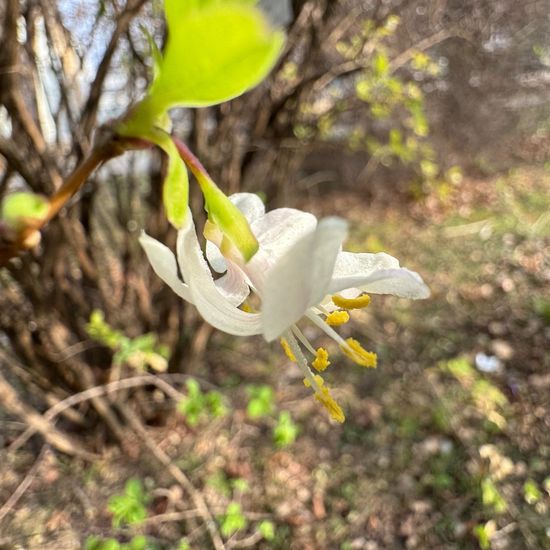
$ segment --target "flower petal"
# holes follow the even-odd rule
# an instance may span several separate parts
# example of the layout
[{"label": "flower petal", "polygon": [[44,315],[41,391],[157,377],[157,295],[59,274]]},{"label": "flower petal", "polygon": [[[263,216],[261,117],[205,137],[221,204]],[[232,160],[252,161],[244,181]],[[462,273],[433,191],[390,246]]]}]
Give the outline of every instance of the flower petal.
[{"label": "flower petal", "polygon": [[397,259],[385,253],[376,253],[378,254],[340,252],[337,258],[331,283],[329,287],[329,293],[333,294],[348,289],[360,289],[367,292],[385,294],[391,294],[402,297],[411,298],[425,298],[429,296],[429,290],[418,274],[407,269],[401,268]]},{"label": "flower petal", "polygon": [[220,293],[215,284],[211,273],[200,248],[191,214],[189,211],[184,225],[178,233],[178,242],[177,246],[178,262],[185,281],[188,283],[193,301],[199,312],[208,323],[222,331],[235,335],[244,336],[262,333],[262,322],[260,314],[253,314],[244,312],[233,305]]},{"label": "flower petal", "polygon": [[[379,294],[389,294],[403,298],[414,299],[421,299],[428,298],[430,294],[429,288],[425,284],[419,274],[404,268],[399,268],[395,269],[383,269],[372,272],[362,278],[358,277],[353,280],[352,285],[368,293]],[[330,286],[330,293],[337,292],[342,288]]]},{"label": "flower petal", "polygon": [[251,223],[265,215],[265,206],[259,196],[253,193],[236,193],[228,197],[235,206],[242,212],[249,223]]},{"label": "flower petal", "polygon": [[243,303],[249,294],[250,290],[244,275],[238,267],[231,262],[228,262],[228,268],[226,273],[219,279],[215,280],[215,284],[219,292],[234,306],[238,306]]},{"label": "flower petal", "polygon": [[214,271],[218,273],[225,273],[227,269],[227,263],[225,259],[221,253],[219,249],[215,244],[208,240],[206,242],[206,247],[205,251],[208,262]]},{"label": "flower petal", "polygon": [[139,241],[144,250],[151,265],[156,274],[179,296],[188,302],[193,303],[189,287],[181,281],[178,275],[177,263],[173,252],[166,246],[142,231]]},{"label": "flower petal", "polygon": [[300,238],[314,230],[317,224],[317,220],[312,214],[298,210],[289,208],[281,208],[270,211],[264,216],[253,221],[251,225],[252,230],[258,241],[262,250],[275,262],[285,254]]},{"label": "flower petal", "polygon": [[344,220],[337,218],[323,218],[315,229],[301,238],[268,272],[262,298],[262,313],[264,317],[264,336],[269,341],[273,340],[289,327],[301,318],[309,307],[320,302],[323,297],[327,294],[333,271],[336,258],[346,234],[347,226]]}]

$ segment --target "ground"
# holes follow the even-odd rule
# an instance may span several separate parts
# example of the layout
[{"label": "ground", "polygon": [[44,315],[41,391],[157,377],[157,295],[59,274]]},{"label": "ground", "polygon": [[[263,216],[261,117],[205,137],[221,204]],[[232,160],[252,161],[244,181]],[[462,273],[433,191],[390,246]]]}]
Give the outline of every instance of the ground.
[{"label": "ground", "polygon": [[[550,387],[550,200],[550,172],[528,167],[491,180],[466,179],[454,187],[440,186],[427,197],[397,204],[383,200],[366,204],[361,194],[327,194],[301,206],[320,214],[341,214],[351,222],[349,250],[387,251],[421,274],[433,292],[429,300],[416,302],[378,297],[339,332],[355,337],[379,354],[379,367],[372,371],[353,365],[306,325],[307,333],[334,353],[326,377],[348,418],[342,426],[331,421],[303,386],[298,372],[276,345],[268,346],[260,338],[241,340],[214,332],[195,377],[205,392],[215,387],[222,395],[228,414],[215,418],[207,414],[195,421],[175,411],[164,424],[147,426],[147,435],[174,460],[204,498],[229,547],[297,549],[490,548],[497,549],[550,548],[550,419],[548,398]],[[189,496],[129,428],[124,452],[111,445],[93,465],[47,451],[28,490],[0,525],[0,549],[78,549],[90,535],[127,542],[138,534],[146,535],[152,548],[211,548],[203,522]],[[133,526],[114,527],[108,499],[123,492],[129,478],[143,482],[146,519]],[[0,504],[8,499],[33,464],[40,442],[14,454],[4,453],[0,470]],[[278,436],[292,440],[292,425],[300,429],[295,441],[285,446],[274,444],[273,429],[281,411],[289,411],[293,422]],[[250,386],[255,385],[259,418],[250,418]],[[17,435],[23,427],[13,422],[5,424],[6,442]],[[167,409],[171,403],[156,392],[150,396],[152,406]]]}]

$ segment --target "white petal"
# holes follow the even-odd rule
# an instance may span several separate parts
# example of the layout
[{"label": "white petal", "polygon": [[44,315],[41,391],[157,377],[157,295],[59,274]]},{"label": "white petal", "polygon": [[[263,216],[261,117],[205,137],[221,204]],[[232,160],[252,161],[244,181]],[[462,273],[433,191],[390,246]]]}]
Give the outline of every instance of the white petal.
[{"label": "white petal", "polygon": [[230,303],[217,289],[208,266],[201,251],[190,210],[188,211],[185,225],[178,233],[178,243],[177,248],[179,265],[185,281],[188,283],[194,303],[200,313],[207,322],[216,328],[230,334],[244,336],[262,333],[261,315],[244,312]]},{"label": "white petal", "polygon": [[180,297],[189,302],[193,303],[189,287],[180,280],[175,257],[172,251],[163,244],[148,235],[142,231],[139,241],[144,250],[151,265],[156,274]]},{"label": "white petal", "polygon": [[384,253],[377,254],[341,252],[337,258],[334,273],[329,289],[330,294],[339,293],[347,289],[360,289],[367,292],[387,294],[410,298],[424,298],[429,296],[429,291],[418,274],[400,267],[399,262],[396,258]]},{"label": "white petal", "polygon": [[337,218],[325,218],[320,221],[315,230],[302,237],[274,266],[268,273],[262,297],[262,313],[264,317],[264,336],[269,341],[274,339],[290,326],[301,318],[309,307],[320,302],[327,292],[331,279],[336,258],[346,234],[347,225],[344,220]]},{"label": "white petal", "polygon": [[[405,268],[399,268],[395,269],[384,269],[373,272],[361,279],[356,279],[353,285],[368,293],[379,294],[389,294],[403,298],[414,299],[421,299],[428,298],[430,294],[429,290],[418,273],[409,270]],[[337,292],[337,289],[330,292]]]},{"label": "white petal", "polygon": [[219,273],[224,273],[227,269],[227,263],[225,259],[221,253],[218,247],[213,243],[207,240],[206,243],[206,256],[209,263],[213,270]]},{"label": "white petal", "polygon": [[249,223],[251,223],[265,214],[265,206],[264,204],[258,195],[251,193],[236,193],[228,197],[235,206],[243,213]]},{"label": "white petal", "polygon": [[249,294],[250,290],[245,277],[241,270],[229,261],[227,273],[215,281],[215,284],[218,290],[232,305],[237,306],[243,303]]},{"label": "white petal", "polygon": [[[354,253],[342,251],[338,254],[333,275],[333,280],[362,277],[374,271],[382,269],[391,269],[400,267],[399,261],[395,258],[385,253],[379,253],[375,254],[369,253]],[[353,283],[341,288],[349,288],[355,285]]]},{"label": "white petal", "polygon": [[301,238],[315,229],[317,222],[316,218],[312,214],[295,209],[285,208],[280,208],[269,212],[251,224],[251,228],[259,243],[261,248],[273,261],[277,261],[281,257]]}]

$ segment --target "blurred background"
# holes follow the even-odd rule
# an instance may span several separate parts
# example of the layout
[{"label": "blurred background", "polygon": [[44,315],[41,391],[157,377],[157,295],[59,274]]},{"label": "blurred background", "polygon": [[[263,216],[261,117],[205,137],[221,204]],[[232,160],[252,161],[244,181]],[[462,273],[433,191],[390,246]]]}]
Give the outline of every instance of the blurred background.
[{"label": "blurred background", "polygon": [[[0,548],[79,548],[90,535],[124,544],[143,534],[150,548],[211,548],[208,531],[192,512],[197,507],[143,446],[142,431],[180,467],[213,514],[226,547],[319,549],[456,548],[546,548],[550,543],[550,371],[550,6],[547,1],[477,0],[261,0],[260,5],[276,25],[286,26],[288,37],[283,55],[268,80],[242,97],[219,107],[173,111],[174,132],[190,146],[225,192],[258,192],[270,208],[293,205],[320,215],[340,215],[350,221],[349,251],[388,252],[421,274],[433,292],[430,300],[414,303],[379,296],[342,331],[379,353],[379,369],[368,373],[335,354],[327,378],[349,417],[343,426],[332,424],[304,389],[298,372],[278,349],[257,338],[240,340],[212,330],[153,274],[137,241],[142,228],[173,247],[176,239],[162,213],[160,189],[165,160],[156,152],[129,153],[104,165],[44,233],[41,245],[0,270]],[[162,2],[153,0],[4,0],[0,5],[0,198],[22,188],[49,195],[90,149],[95,128],[119,116],[144,94],[151,72],[146,28],[160,46],[166,41]],[[66,407],[56,423],[41,424],[44,411],[74,394],[144,374],[147,370],[170,385],[175,394],[139,385]],[[28,471],[33,479],[13,505],[6,506]],[[191,197],[197,220],[202,216],[201,195],[194,189]],[[20,437],[29,424],[40,433],[23,444]],[[133,523],[123,511],[143,508],[144,517]],[[135,506],[117,507],[116,495],[127,494]],[[307,325],[308,334],[322,345],[324,339]]]}]

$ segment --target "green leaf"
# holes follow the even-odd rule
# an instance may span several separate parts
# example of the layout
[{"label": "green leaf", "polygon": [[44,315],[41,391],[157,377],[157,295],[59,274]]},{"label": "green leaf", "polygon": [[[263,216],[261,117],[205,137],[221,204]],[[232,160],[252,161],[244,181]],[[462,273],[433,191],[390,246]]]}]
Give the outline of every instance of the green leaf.
[{"label": "green leaf", "polygon": [[240,0],[165,0],[165,9],[169,32],[169,37],[164,56],[160,64],[158,77],[149,91],[148,101],[154,105],[153,111],[158,114],[176,105],[191,107],[213,105],[236,97],[259,83],[268,73],[276,62],[284,41],[283,33],[272,30],[263,14],[248,1]]},{"label": "green leaf", "polygon": [[113,515],[112,525],[117,528],[125,524],[129,525],[142,523],[147,516],[147,511],[145,507],[147,499],[140,480],[132,478],[125,484],[125,493],[120,495],[116,495],[110,498],[108,504],[108,509]]},{"label": "green leaf", "polygon": [[258,527],[259,531],[264,538],[269,541],[273,540],[275,537],[275,526],[273,522],[268,520],[265,520],[260,523]]},{"label": "green leaf", "polygon": [[5,198],[0,207],[0,219],[13,229],[17,230],[25,227],[30,223],[43,221],[47,216],[49,209],[49,201],[44,197],[33,193],[23,192],[18,192],[9,195]]},{"label": "green leaf", "polygon": [[524,498],[527,503],[532,505],[535,504],[541,500],[543,496],[542,492],[539,490],[535,481],[530,479],[525,482],[523,486]]},{"label": "green leaf", "polygon": [[223,516],[221,526],[221,533],[226,537],[233,535],[237,531],[246,527],[248,522],[242,513],[240,504],[235,502],[231,502],[226,509],[226,514]]},{"label": "green leaf", "polygon": [[271,414],[274,406],[273,402],[274,400],[274,393],[271,387],[263,385],[265,386],[250,386],[246,389],[250,399],[247,405],[247,415],[254,420]]},{"label": "green leaf", "polygon": [[187,169],[170,135],[158,128],[152,128],[140,133],[140,137],[152,142],[163,150],[168,157],[168,167],[166,176],[163,185],[163,203],[169,222],[177,229],[181,228],[187,215],[189,195],[189,179]]},{"label": "green leaf", "polygon": [[273,438],[277,447],[282,448],[291,444],[295,441],[300,429],[293,421],[289,412],[287,411],[282,411],[279,416],[277,424],[273,430]]}]

